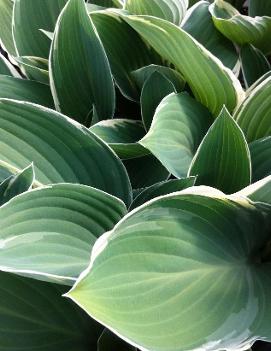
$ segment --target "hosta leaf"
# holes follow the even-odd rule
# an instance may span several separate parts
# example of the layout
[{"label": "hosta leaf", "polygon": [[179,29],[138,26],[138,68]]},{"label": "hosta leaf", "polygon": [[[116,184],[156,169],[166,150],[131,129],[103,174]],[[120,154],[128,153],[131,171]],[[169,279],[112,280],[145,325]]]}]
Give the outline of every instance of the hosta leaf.
[{"label": "hosta leaf", "polygon": [[43,59],[43,58],[28,56],[24,56],[20,57],[16,57],[16,60],[20,67],[28,78],[34,80],[36,80],[43,83],[49,84],[48,59]]},{"label": "hosta leaf", "polygon": [[271,205],[271,175],[270,175],[245,188],[238,193],[239,195],[247,197],[253,201],[267,203]]},{"label": "hosta leaf", "polygon": [[271,175],[271,164],[270,160],[271,150],[271,136],[270,136],[255,141],[249,144],[250,152],[251,152],[252,170],[252,178],[254,182],[258,181],[267,176]]},{"label": "hosta leaf", "polygon": [[142,156],[149,154],[149,151],[137,143],[145,134],[145,130],[143,126],[141,121],[137,121],[126,119],[114,119],[112,120],[102,121],[96,124],[90,128],[90,131],[99,137],[109,145],[116,153],[120,158],[125,159],[129,159]]},{"label": "hosta leaf", "polygon": [[10,100],[0,99],[0,138],[1,142],[0,155],[0,160],[4,161],[21,170],[33,161],[37,181],[44,184],[59,183],[65,182],[86,184],[105,191],[120,198],[129,204],[131,198],[129,181],[125,170],[121,162],[108,146],[87,129],[68,118],[52,110],[29,103]]},{"label": "hosta leaf", "polygon": [[215,188],[219,189],[228,194],[235,192],[249,185],[251,180],[251,162],[249,149],[243,133],[240,128],[233,119],[225,108],[224,108],[207,133],[202,141],[190,166],[189,175],[197,176],[197,183],[211,186]]},{"label": "hosta leaf", "polygon": [[129,11],[131,14],[142,15],[148,15],[161,18],[165,20],[169,21],[177,25],[180,25],[185,14],[188,6],[188,0],[150,0],[146,1],[142,0],[126,0],[125,5],[125,9]]},{"label": "hosta leaf", "polygon": [[247,88],[251,86],[254,83],[266,73],[271,70],[271,66],[266,58],[261,51],[255,48],[251,45],[244,45],[240,51],[240,55],[243,74],[244,80]]},{"label": "hosta leaf", "polygon": [[30,165],[23,170],[17,174],[9,176],[9,177],[2,182],[1,181],[0,188],[0,206],[7,202],[14,197],[30,189],[33,183],[34,179],[34,172],[33,165]]},{"label": "hosta leaf", "polygon": [[97,350],[98,351],[110,351],[114,350],[121,351],[137,351],[137,349],[131,345],[125,342],[113,333],[107,329],[104,329],[104,330],[100,337],[98,341]]},{"label": "hosta leaf", "polygon": [[34,56],[48,58],[51,41],[39,30],[41,29],[53,32],[54,30],[55,24],[59,14],[68,0],[14,0],[13,24],[14,22],[13,32],[17,54],[19,56]]},{"label": "hosta leaf", "polygon": [[133,100],[139,100],[140,93],[134,80],[132,72],[143,66],[149,65],[154,63],[158,64],[162,63],[161,58],[152,50],[148,46],[132,28],[122,19],[117,12],[101,11],[102,12],[92,13],[91,16],[97,30],[104,46],[111,66],[112,72],[117,84],[123,95]]},{"label": "hosta leaf", "polygon": [[144,204],[146,202],[159,196],[166,195],[170,193],[176,192],[194,186],[196,179],[196,177],[188,177],[190,178],[175,179],[157,183],[147,188],[140,192],[140,194],[136,196],[130,207],[130,210],[140,206]]},{"label": "hosta leaf", "polygon": [[156,109],[164,97],[172,93],[176,92],[175,88],[172,82],[162,74],[158,72],[153,72],[145,82],[142,89],[140,101],[142,118],[144,126],[147,131],[150,129],[155,112]]},{"label": "hosta leaf", "polygon": [[263,137],[271,135],[271,76],[269,76],[252,90],[250,92],[235,114],[234,118],[239,125],[243,131],[245,135],[248,142],[254,141]]},{"label": "hosta leaf", "polygon": [[89,261],[91,249],[97,238],[102,234],[111,229],[126,214],[126,208],[122,201],[108,194],[91,187],[77,184],[59,184],[25,193],[14,198],[0,209],[1,232],[0,237],[1,248],[0,257],[0,270],[14,272],[38,279],[72,285],[74,281],[87,266]]},{"label": "hosta leaf", "polygon": [[124,161],[124,164],[128,172],[132,187],[134,189],[144,188],[152,185],[155,183],[168,179],[169,173],[163,165],[155,157],[151,155],[141,157]]},{"label": "hosta leaf", "polygon": [[70,116],[83,124],[90,125],[94,109],[99,119],[108,119],[113,116],[115,107],[115,92],[109,64],[102,44],[92,21],[89,17],[83,0],[70,0],[67,4],[59,17],[56,27],[50,55],[49,66],[51,87],[57,110],[58,110]]},{"label": "hosta leaf", "polygon": [[271,4],[269,1],[263,0],[249,0],[249,8],[248,6],[250,16],[271,16]]},{"label": "hosta leaf", "polygon": [[153,120],[150,130],[140,142],[142,145],[153,153],[167,169],[172,174],[177,177],[185,177],[195,152],[203,137],[211,124],[212,118],[209,112],[204,106],[197,102],[186,93],[172,94],[163,99],[156,111]]},{"label": "hosta leaf", "polygon": [[0,98],[6,98],[18,100],[31,102],[51,108],[53,108],[54,104],[49,86],[35,81],[28,80],[5,76],[0,75]]},{"label": "hosta leaf", "polygon": [[75,306],[61,296],[66,290],[62,287],[54,284],[50,284],[22,277],[12,274],[0,272],[1,285],[0,292],[0,317],[1,339],[1,348],[4,350],[14,350],[21,351],[25,350],[40,351],[57,351],[61,350],[70,351],[89,351],[89,349],[95,350],[98,337],[102,331],[102,327],[97,323],[88,317]]},{"label": "hosta leaf", "polygon": [[270,239],[270,208],[255,206],[244,198],[228,198],[213,188],[198,191],[191,189],[156,199],[130,213],[110,232],[100,238],[93,250],[91,263],[88,269],[84,272],[68,295],[93,317],[142,350],[171,351],[204,349],[211,351],[222,349],[234,350],[248,347],[257,337],[270,338],[270,308],[271,268],[269,263],[259,263],[260,250]]},{"label": "hosta leaf", "polygon": [[213,17],[214,24],[221,33],[229,39],[237,44],[241,45],[246,44],[251,44],[261,50],[265,53],[269,53],[271,49],[270,37],[271,25],[271,17],[263,16],[265,17],[251,17],[242,15],[231,5],[227,2],[222,0],[215,0],[213,4],[210,5],[209,9]]},{"label": "hosta leaf", "polygon": [[169,80],[173,85],[177,93],[184,91],[185,83],[184,79],[179,72],[169,67],[156,65],[155,64],[151,64],[151,65],[140,68],[139,69],[132,72],[132,74],[135,79],[138,86],[141,91],[143,87],[145,82],[149,79],[152,74],[156,72],[159,73]]},{"label": "hosta leaf", "polygon": [[233,43],[226,38],[218,31],[214,25],[211,14],[209,12],[209,7],[210,3],[207,1],[200,1],[190,11],[182,25],[182,29],[191,35],[203,45],[207,49],[222,61],[224,65],[231,69],[235,68],[238,61],[238,56]]},{"label": "hosta leaf", "polygon": [[6,75],[13,76],[13,74],[15,70],[7,59],[0,53],[0,74],[2,75]]},{"label": "hosta leaf", "polygon": [[221,62],[185,31],[164,20],[156,18],[144,16],[124,16],[123,18],[163,57],[175,65],[188,83],[196,98],[204,105],[215,115],[219,113],[224,103],[230,112],[231,112],[243,97],[243,92],[240,83],[231,71],[224,66]]},{"label": "hosta leaf", "polygon": [[105,7],[115,7],[119,8],[122,7],[122,1],[120,0],[89,0],[88,2],[92,4],[94,4]]},{"label": "hosta leaf", "polygon": [[9,165],[4,162],[0,160],[0,181],[1,183],[11,176],[15,174],[20,172],[20,170],[18,169],[13,169],[13,170],[9,168]]},{"label": "hosta leaf", "polygon": [[0,42],[11,55],[16,55],[16,52],[13,40],[12,31],[12,19],[13,5],[13,1],[11,0],[0,0]]}]

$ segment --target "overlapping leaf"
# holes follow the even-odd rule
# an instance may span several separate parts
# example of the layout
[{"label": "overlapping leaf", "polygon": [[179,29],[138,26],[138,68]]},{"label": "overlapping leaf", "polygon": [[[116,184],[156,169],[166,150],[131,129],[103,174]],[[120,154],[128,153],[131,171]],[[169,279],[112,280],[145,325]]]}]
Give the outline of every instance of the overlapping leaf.
[{"label": "overlapping leaf", "polygon": [[122,16],[160,55],[175,65],[188,83],[196,98],[204,105],[216,116],[225,104],[230,113],[243,98],[243,91],[239,82],[232,72],[228,69],[214,56],[189,34],[183,30],[168,22],[157,18],[145,16]]},{"label": "overlapping leaf", "polygon": [[15,71],[9,61],[0,53],[0,74],[3,75],[7,75],[12,76],[14,71]]},{"label": "overlapping leaf", "polygon": [[0,0],[0,42],[11,55],[15,55],[17,53],[16,52],[13,40],[12,31],[12,21],[13,5],[13,1],[11,0]]},{"label": "overlapping leaf", "polygon": [[205,136],[200,145],[194,158],[191,163],[189,171],[189,175],[197,176],[197,180],[198,184],[208,185],[221,190],[229,195],[249,185],[251,180],[251,162],[249,149],[243,133],[240,128],[229,114],[227,110],[223,109]]},{"label": "overlapping leaf", "polygon": [[29,79],[36,80],[43,83],[49,84],[49,83],[48,60],[43,58],[30,56],[24,56],[20,57],[16,57],[16,61],[20,67],[21,69]]},{"label": "overlapping leaf", "polygon": [[52,110],[25,102],[5,99],[0,99],[0,138],[1,142],[0,159],[19,169],[25,168],[29,163],[34,162],[36,180],[41,183],[46,184],[66,182],[86,184],[105,191],[118,197],[128,204],[131,200],[130,185],[125,169],[121,162],[108,146],[87,129],[68,118]]},{"label": "overlapping leaf", "polygon": [[144,147],[148,149],[157,157],[170,173],[177,177],[185,177],[197,148],[208,129],[211,123],[212,118],[208,110],[202,105],[185,93],[172,94],[163,99],[161,103],[156,110],[150,130],[140,142]]},{"label": "overlapping leaf", "polygon": [[58,19],[52,44],[49,63],[50,81],[52,91],[56,107],[60,111],[82,123],[89,126],[94,114],[99,120],[112,118],[115,107],[115,93],[112,76],[107,57],[102,44],[92,21],[89,17],[83,0],[69,0]]},{"label": "overlapping leaf", "polygon": [[252,200],[258,202],[262,202],[267,203],[271,205],[271,175],[270,175],[254,183],[243,189],[238,193],[239,195],[247,197]]},{"label": "overlapping leaf", "polygon": [[68,295],[92,316],[136,346],[145,350],[173,351],[199,349],[213,350],[229,348],[233,350],[247,347],[255,340],[255,336],[271,339],[270,318],[270,263],[258,263],[262,253],[260,249],[270,241],[270,208],[248,202],[245,198],[228,197],[214,189],[207,188],[203,190],[187,190],[154,200],[127,215],[113,230],[100,238],[94,248],[91,264]]},{"label": "overlapping leaf", "polygon": [[271,164],[270,160],[271,150],[271,136],[270,136],[255,141],[249,144],[250,152],[251,152],[252,170],[252,178],[254,182],[258,181],[267,176],[271,175]]}]

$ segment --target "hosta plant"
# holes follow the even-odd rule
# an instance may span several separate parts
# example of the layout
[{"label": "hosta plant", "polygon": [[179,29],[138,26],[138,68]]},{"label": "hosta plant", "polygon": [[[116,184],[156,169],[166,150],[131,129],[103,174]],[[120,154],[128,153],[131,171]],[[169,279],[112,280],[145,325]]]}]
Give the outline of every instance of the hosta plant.
[{"label": "hosta plant", "polygon": [[144,0],[0,0],[0,350],[67,351],[135,351],[248,350],[258,340],[271,341],[271,2],[267,0],[232,1]]}]

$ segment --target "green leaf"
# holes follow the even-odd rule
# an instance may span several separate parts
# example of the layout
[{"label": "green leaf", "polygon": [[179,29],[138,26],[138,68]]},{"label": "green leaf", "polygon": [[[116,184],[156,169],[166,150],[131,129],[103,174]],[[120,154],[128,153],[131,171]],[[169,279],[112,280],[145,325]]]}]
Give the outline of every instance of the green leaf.
[{"label": "green leaf", "polygon": [[176,177],[185,177],[197,148],[208,129],[212,121],[212,117],[207,109],[184,92],[179,94],[172,94],[163,99],[156,111],[153,120],[150,130],[140,142],[144,147],[151,151],[153,155],[159,159],[166,169]]},{"label": "green leaf", "polygon": [[256,202],[262,202],[267,203],[271,205],[271,175],[270,175],[256,182],[242,190],[237,194],[243,196],[244,196]]},{"label": "green leaf", "polygon": [[20,67],[25,74],[28,78],[34,80],[47,84],[49,84],[49,83],[48,60],[42,58],[30,56],[24,56],[20,57],[15,58]]},{"label": "green leaf", "polygon": [[238,62],[238,55],[234,46],[233,43],[226,38],[218,31],[214,25],[211,15],[209,11],[209,7],[210,3],[207,1],[199,1],[190,11],[182,25],[182,29],[191,35],[207,49],[213,54],[221,60],[225,66],[231,69],[235,69]]},{"label": "green leaf", "polygon": [[244,80],[247,88],[249,87],[265,74],[271,70],[271,66],[267,59],[261,51],[251,45],[245,45],[241,48],[240,53],[241,63]]},{"label": "green leaf", "polygon": [[83,0],[69,0],[67,4],[59,17],[56,27],[49,60],[50,83],[57,110],[58,110],[84,124],[89,126],[91,122],[94,109],[99,120],[112,118],[115,107],[115,93],[113,81],[108,61],[102,44],[92,21],[88,16],[85,4]]},{"label": "green leaf", "polygon": [[58,282],[62,284],[72,285],[79,275],[88,265],[92,247],[98,237],[107,231],[112,229],[117,222],[126,214],[126,208],[123,202],[113,196],[91,187],[77,184],[59,184],[27,192],[10,200],[7,204],[0,208],[0,220],[1,226],[0,241],[1,245],[0,260],[0,269],[30,277],[51,282]]},{"label": "green leaf", "polygon": [[13,33],[17,55],[18,56],[36,56],[48,59],[51,42],[40,30],[41,29],[53,32],[58,17],[67,0],[14,0],[13,24],[14,22]]},{"label": "green leaf", "polygon": [[147,15],[156,17],[164,19],[177,25],[180,25],[185,15],[188,4],[188,0],[150,0],[146,1],[142,0],[126,0],[125,5],[125,9],[129,11],[131,14],[142,15]]},{"label": "green leaf", "polygon": [[250,152],[251,152],[252,170],[252,178],[253,182],[260,180],[265,177],[271,175],[271,165],[270,161],[271,147],[271,136],[270,136],[255,141],[249,144]]},{"label": "green leaf", "polygon": [[108,329],[104,329],[104,330],[100,337],[98,341],[98,344],[97,351],[110,351],[114,350],[119,351],[137,351],[137,349],[131,345],[127,343],[118,337],[110,331]]},{"label": "green leaf", "polygon": [[132,72],[140,68],[154,63],[161,64],[162,62],[161,58],[151,49],[149,47],[131,27],[121,18],[119,13],[111,11],[99,11],[101,12],[92,13],[91,17],[99,34],[107,54],[116,83],[123,95],[132,100],[139,100],[140,93],[133,76]]},{"label": "green leaf", "polygon": [[34,179],[34,172],[33,165],[30,165],[16,175],[11,175],[0,184],[0,206],[7,202],[14,197],[20,194],[29,190],[32,186]]},{"label": "green leaf", "polygon": [[141,91],[143,87],[145,82],[149,79],[152,74],[156,72],[159,73],[170,81],[173,85],[175,89],[178,93],[183,91],[185,86],[185,82],[183,78],[180,73],[173,69],[169,67],[156,65],[155,64],[151,64],[151,65],[140,68],[132,72],[132,74],[135,79],[138,86]]},{"label": "green leaf", "polygon": [[263,0],[249,0],[249,8],[248,6],[249,11],[249,15],[253,17],[256,16],[271,16],[271,5],[269,1]]},{"label": "green leaf", "polygon": [[145,130],[143,126],[141,121],[138,121],[126,119],[114,119],[112,120],[102,121],[96,124],[90,128],[90,131],[99,137],[111,147],[121,159],[129,159],[143,156],[149,154],[149,151],[142,147],[138,142],[145,134]]},{"label": "green leaf", "polygon": [[94,4],[105,7],[110,7],[108,8],[114,7],[121,8],[122,6],[122,1],[120,0],[89,0],[88,2],[92,4]]},{"label": "green leaf", "polygon": [[172,351],[205,349],[211,351],[226,349],[233,350],[242,348],[246,349],[258,338],[271,339],[270,312],[271,265],[260,261],[263,253],[260,249],[270,241],[270,228],[271,222],[270,207],[253,204],[244,198],[228,197],[213,188],[191,189],[156,199],[133,211],[117,224],[113,230],[100,238],[94,248],[90,265],[67,296],[77,303],[94,318],[134,345],[143,350]]},{"label": "green leaf", "polygon": [[244,134],[225,108],[224,107],[220,114],[208,131],[201,143],[191,163],[188,174],[193,176],[197,176],[197,184],[208,185],[218,189],[228,194],[235,192],[249,185],[251,180],[251,161],[249,149]]},{"label": "green leaf", "polygon": [[8,53],[12,55],[16,55],[16,52],[13,40],[12,29],[12,21],[13,5],[13,1],[11,0],[0,0],[0,42],[8,52]]},{"label": "green leaf", "polygon": [[7,59],[0,53],[0,74],[2,75],[6,75],[11,76],[16,75],[16,71],[15,69]]},{"label": "green leaf", "polygon": [[133,189],[145,188],[154,184],[155,183],[169,179],[169,173],[163,165],[152,155],[149,155],[141,157],[124,161],[124,164],[127,170]]},{"label": "green leaf", "polygon": [[240,83],[231,71],[227,68],[214,56],[198,42],[185,31],[168,22],[158,18],[143,16],[122,16],[164,59],[175,65],[178,70],[184,77],[197,99],[215,115],[217,115],[225,104],[230,112],[236,107],[243,98],[244,93]]},{"label": "green leaf", "polygon": [[10,169],[9,165],[4,162],[0,160],[0,181],[1,183],[11,176],[19,172],[21,171],[17,169]]},{"label": "green leaf", "polygon": [[17,168],[22,169],[33,162],[37,181],[43,184],[60,183],[65,182],[86,184],[105,191],[120,198],[128,205],[131,200],[131,189],[127,174],[121,162],[108,146],[87,129],[74,121],[52,110],[29,103],[12,100],[0,99],[0,138],[1,142],[0,159]]},{"label": "green leaf", "polygon": [[255,88],[249,92],[248,96],[243,102],[235,113],[234,118],[239,125],[243,131],[245,135],[248,142],[251,142],[260,138],[271,135],[271,76],[269,76],[259,84],[257,84]]},{"label": "green leaf", "polygon": [[191,187],[195,185],[196,177],[188,177],[190,178],[175,179],[161,182],[154,184],[140,192],[135,198],[130,207],[129,210],[133,209],[142,205],[148,201],[160,196],[165,195],[185,189]]},{"label": "green leaf", "polygon": [[6,76],[0,75],[0,98],[6,98],[30,102],[45,106],[53,109],[54,104],[49,86],[35,81],[28,80]]},{"label": "green leaf", "polygon": [[61,350],[70,351],[87,351],[96,349],[96,343],[99,336],[102,331],[102,327],[83,313],[73,304],[60,296],[66,291],[63,287],[54,284],[50,284],[22,277],[12,274],[0,272],[1,285],[0,292],[0,314],[1,336],[1,346],[2,350],[13,350],[22,351],[26,350],[39,351],[57,351]]},{"label": "green leaf", "polygon": [[231,5],[227,2],[222,0],[215,0],[213,4],[210,5],[209,9],[213,17],[214,24],[221,33],[230,40],[237,44],[242,45],[247,44],[251,44],[261,50],[265,54],[270,53],[271,51],[270,35],[271,27],[271,17],[263,16],[265,17],[251,17],[242,15]]},{"label": "green leaf", "polygon": [[156,109],[164,97],[165,97],[171,93],[175,93],[176,91],[174,86],[172,82],[162,74],[158,72],[153,72],[145,82],[142,89],[140,101],[142,118],[144,126],[147,131],[150,129],[155,112]]}]

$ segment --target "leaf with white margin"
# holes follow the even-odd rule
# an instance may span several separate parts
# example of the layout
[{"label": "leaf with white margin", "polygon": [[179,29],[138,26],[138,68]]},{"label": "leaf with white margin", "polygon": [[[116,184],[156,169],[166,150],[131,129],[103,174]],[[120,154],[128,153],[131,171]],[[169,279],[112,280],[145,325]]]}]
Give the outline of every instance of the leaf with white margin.
[{"label": "leaf with white margin", "polygon": [[239,192],[237,194],[241,196],[244,196],[256,202],[262,202],[267,203],[271,205],[271,175],[270,175],[254,183],[243,189]]},{"label": "leaf with white margin", "polygon": [[67,289],[65,287],[50,283],[47,283],[4,272],[0,272],[0,278],[1,282],[0,291],[0,318],[1,340],[1,349],[8,351],[23,351],[27,350],[36,351],[58,351],[62,350],[69,351],[83,351],[96,350],[96,343],[102,331],[102,327],[73,304],[70,303],[61,296]]},{"label": "leaf with white margin", "polygon": [[149,154],[149,151],[139,144],[138,142],[145,134],[145,130],[143,126],[141,121],[132,120],[126,119],[113,119],[99,122],[90,128],[90,131],[99,137],[111,147],[121,159],[130,159],[143,156]]},{"label": "leaf with white margin", "polygon": [[204,137],[193,159],[189,168],[188,175],[193,176],[197,176],[197,184],[211,186],[220,190],[228,194],[235,192],[249,185],[251,181],[251,159],[248,145],[243,132],[228,112],[224,107],[219,115]]},{"label": "leaf with white margin", "polygon": [[0,75],[17,76],[19,76],[19,74],[17,74],[15,69],[11,64],[0,52]]},{"label": "leaf with white margin", "polygon": [[144,138],[140,142],[145,148],[151,151],[154,156],[158,158],[165,168],[177,178],[186,177],[191,162],[199,144],[210,126],[212,121],[212,116],[206,108],[186,93],[175,94],[173,93],[164,98],[156,110],[150,129]]},{"label": "leaf with white margin", "polygon": [[112,74],[106,54],[102,43],[92,20],[88,14],[84,0],[69,0],[58,18],[51,47],[49,61],[49,68],[50,84],[55,103],[56,109],[85,125],[91,126],[92,116],[95,110],[98,120],[109,119],[113,117],[115,109],[115,91]]},{"label": "leaf with white margin", "polygon": [[163,58],[174,64],[177,70],[181,73],[193,92],[197,100],[205,106],[215,115],[219,114],[224,104],[230,112],[244,99],[244,92],[240,83],[231,70],[225,67],[222,62],[189,34],[182,29],[169,22],[161,19],[148,16],[123,16],[121,17],[144,38]]},{"label": "leaf with white margin", "polygon": [[236,121],[243,131],[245,135],[248,142],[251,142],[267,136],[271,135],[271,76],[269,76],[259,84],[255,88],[250,90],[246,98],[236,111],[233,117]]},{"label": "leaf with white margin", "polygon": [[227,196],[215,189],[204,187],[192,188],[153,200],[133,211],[121,220],[112,231],[102,236],[95,244],[90,265],[67,295],[94,318],[124,339],[142,350],[171,351],[204,349],[210,351],[221,349],[235,350],[249,348],[256,339],[271,339],[270,315],[271,311],[270,291],[271,285],[271,268],[270,263],[261,262],[262,247],[268,244],[271,220],[270,207],[253,203],[242,197]]},{"label": "leaf with white margin", "polygon": [[19,57],[14,58],[28,79],[35,80],[49,85],[48,60],[43,58],[31,56],[23,56]]},{"label": "leaf with white margin", "polygon": [[25,168],[25,169],[18,173],[14,175],[12,175],[5,179],[0,185],[0,206],[1,206],[12,198],[20,194],[29,190],[32,186],[35,178],[33,165],[31,163],[31,165]]},{"label": "leaf with white margin", "polygon": [[249,145],[251,155],[252,167],[252,178],[253,182],[260,180],[265,177],[271,175],[271,164],[270,160],[271,150],[271,136],[267,136],[269,137],[262,138],[251,143]]},{"label": "leaf with white margin", "polygon": [[1,228],[0,239],[0,270],[19,274],[41,280],[69,285],[72,285],[81,272],[88,266],[92,247],[99,236],[112,229],[117,222],[126,214],[126,207],[122,201],[102,191],[84,185],[63,183],[29,191],[12,199],[0,208],[0,224]]},{"label": "leaf with white margin", "polygon": [[13,40],[12,29],[12,22],[13,4],[13,0],[0,0],[0,42],[4,47],[7,51],[8,53],[12,55],[16,55],[16,51]]},{"label": "leaf with white margin", "polygon": [[271,17],[266,16],[258,17],[251,17],[242,15],[230,4],[226,1],[220,0],[215,0],[213,4],[210,5],[209,9],[213,17],[214,24],[221,33],[230,40],[239,45],[251,44],[261,50],[265,55],[271,52],[270,34],[271,28]]},{"label": "leaf with white margin", "polygon": [[97,351],[110,351],[114,350],[121,351],[137,351],[137,349],[131,345],[125,342],[113,333],[107,329],[104,329],[104,330],[99,339],[97,343]]},{"label": "leaf with white margin", "polygon": [[92,133],[88,129],[65,116],[57,112],[35,104],[7,99],[0,99],[0,160],[18,169],[23,169],[33,161],[37,182],[44,184],[60,183],[64,182],[85,184],[102,190],[120,198],[129,206],[131,200],[131,185],[126,171],[121,161],[103,141]]},{"label": "leaf with white margin", "polygon": [[177,25],[180,25],[185,15],[186,11],[188,7],[188,0],[147,0],[149,1],[141,0],[126,0],[124,8],[129,11],[129,13],[137,15],[147,15],[156,17],[164,19]]}]

